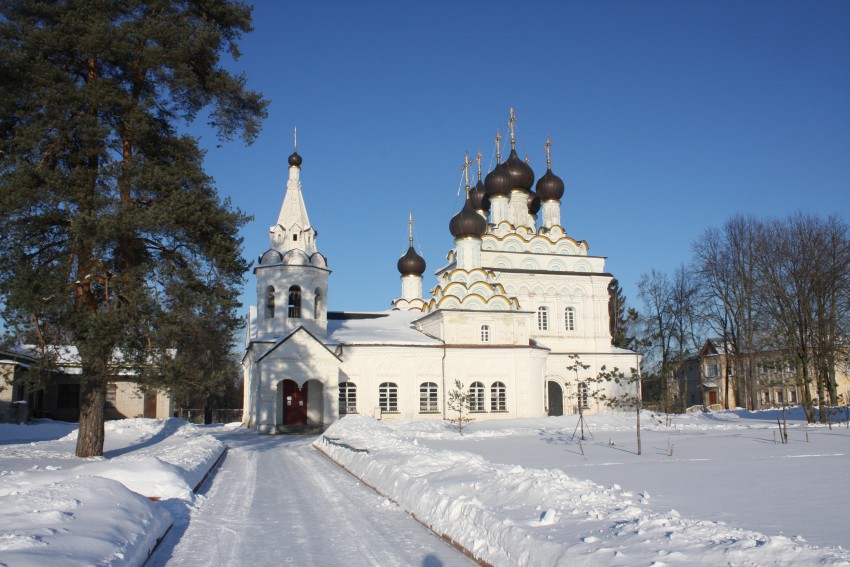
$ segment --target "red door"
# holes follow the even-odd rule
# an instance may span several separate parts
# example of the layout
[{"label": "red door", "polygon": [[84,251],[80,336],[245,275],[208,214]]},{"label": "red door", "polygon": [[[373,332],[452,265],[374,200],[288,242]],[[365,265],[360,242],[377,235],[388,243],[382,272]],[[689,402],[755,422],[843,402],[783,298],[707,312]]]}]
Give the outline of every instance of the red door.
[{"label": "red door", "polygon": [[289,425],[307,425],[307,397],[308,387],[306,383],[302,388],[298,388],[297,384],[291,380],[284,380],[284,424]]},{"label": "red door", "polygon": [[716,391],[715,390],[711,390],[710,392],[709,390],[709,405],[714,405],[718,403],[718,395]]}]

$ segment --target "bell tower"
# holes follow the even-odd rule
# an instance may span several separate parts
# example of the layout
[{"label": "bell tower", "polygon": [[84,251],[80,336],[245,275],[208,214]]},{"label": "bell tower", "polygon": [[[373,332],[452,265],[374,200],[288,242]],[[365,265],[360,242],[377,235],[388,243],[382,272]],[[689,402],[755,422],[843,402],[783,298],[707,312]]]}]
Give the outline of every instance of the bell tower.
[{"label": "bell tower", "polygon": [[257,283],[257,322],[258,338],[279,338],[302,326],[322,340],[327,335],[327,307],[329,271],[326,258],[316,248],[317,232],[310,223],[303,197],[300,177],[302,158],[297,152],[297,129],[295,135],[295,151],[288,157],[289,175],[283,200],[276,224],[269,228],[270,248],[260,256],[254,271]]}]

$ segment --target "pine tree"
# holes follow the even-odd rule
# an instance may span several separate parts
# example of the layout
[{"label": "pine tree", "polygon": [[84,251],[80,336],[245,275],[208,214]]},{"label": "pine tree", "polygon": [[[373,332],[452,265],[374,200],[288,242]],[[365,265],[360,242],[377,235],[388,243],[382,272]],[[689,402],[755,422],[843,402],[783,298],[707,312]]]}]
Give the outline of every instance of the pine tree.
[{"label": "pine tree", "polygon": [[472,398],[471,394],[468,390],[464,390],[464,387],[460,380],[455,380],[456,389],[449,392],[447,401],[448,409],[457,415],[449,418],[448,421],[456,425],[460,434],[463,435],[463,426],[475,420],[469,414],[471,407]]},{"label": "pine tree", "polygon": [[626,297],[617,279],[613,278],[608,286],[609,300],[608,308],[609,314],[609,328],[612,339],[611,344],[616,347],[627,349],[632,348],[632,344],[635,339],[631,332],[637,323],[638,315],[637,311],[632,308],[627,308]]},{"label": "pine tree", "polygon": [[606,366],[602,365],[599,372],[593,381],[600,385],[605,384],[608,385],[595,390],[595,398],[610,408],[621,410],[633,409],[636,413],[636,431],[637,455],[642,454],[641,443],[641,434],[640,415],[642,404],[640,371],[636,368],[631,368],[628,374],[615,367],[609,370]]},{"label": "pine tree", "polygon": [[[181,313],[209,322],[216,332],[231,327],[238,289],[246,272],[238,230],[248,219],[218,195],[202,166],[203,155],[195,139],[177,132],[177,123],[192,120],[203,110],[223,141],[238,136],[250,143],[258,133],[267,103],[259,94],[246,88],[246,78],[221,69],[220,57],[225,51],[238,58],[237,40],[251,29],[251,9],[242,3],[225,0],[166,1],[118,0],[0,0],[0,217],[4,219],[0,251],[0,293],[7,327],[21,339],[76,346],[81,362],[80,428],[76,453],[83,457],[103,454],[103,410],[106,387],[117,360],[146,370],[139,376],[147,386],[173,386],[176,375],[165,371],[175,350],[188,342],[180,335]],[[201,332],[208,346],[223,344]]]}]

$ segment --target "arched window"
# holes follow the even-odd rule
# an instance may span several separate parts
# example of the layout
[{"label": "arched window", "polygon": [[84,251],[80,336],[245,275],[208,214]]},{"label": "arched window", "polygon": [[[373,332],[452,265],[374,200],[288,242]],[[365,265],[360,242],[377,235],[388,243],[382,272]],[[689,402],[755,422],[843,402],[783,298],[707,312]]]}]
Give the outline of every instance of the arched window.
[{"label": "arched window", "polygon": [[482,325],[480,329],[481,335],[481,342],[490,342],[490,329],[489,325]]},{"label": "arched window", "polygon": [[386,382],[379,385],[379,406],[382,413],[398,413],[398,386],[394,383]]},{"label": "arched window", "polygon": [[588,400],[588,385],[584,382],[579,382],[578,387],[578,402],[581,409],[589,409]]},{"label": "arched window", "polygon": [[357,393],[356,384],[352,382],[344,382],[339,385],[339,411],[340,415],[357,413]]},{"label": "arched window", "polygon": [[266,289],[265,306],[265,317],[268,319],[274,318],[275,306],[275,288],[272,286],[268,286]]},{"label": "arched window", "polygon": [[565,310],[565,327],[567,331],[575,331],[575,309],[572,307],[567,307]]},{"label": "arched window", "polygon": [[319,321],[322,317],[322,293],[320,288],[316,288],[315,292],[314,305],[314,318]]},{"label": "arched window", "polygon": [[501,382],[494,382],[491,386],[490,392],[491,400],[491,412],[506,412],[506,386]]},{"label": "arched window", "polygon": [[438,400],[438,393],[437,384],[432,382],[428,382],[420,384],[420,413],[439,413]]},{"label": "arched window", "polygon": [[289,288],[288,315],[289,318],[301,318],[301,290],[299,286],[293,286]]},{"label": "arched window", "polygon": [[483,383],[476,381],[471,384],[469,392],[470,396],[470,412],[485,412],[485,387]]},{"label": "arched window", "polygon": [[542,306],[538,308],[537,318],[538,322],[538,330],[544,331],[548,329],[548,307]]}]

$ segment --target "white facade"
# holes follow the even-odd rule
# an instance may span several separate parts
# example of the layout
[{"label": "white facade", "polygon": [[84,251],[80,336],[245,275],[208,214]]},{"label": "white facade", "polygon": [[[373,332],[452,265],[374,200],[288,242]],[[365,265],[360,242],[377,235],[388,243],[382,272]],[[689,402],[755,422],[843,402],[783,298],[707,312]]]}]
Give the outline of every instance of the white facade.
[{"label": "white facade", "polygon": [[[447,264],[436,271],[437,282],[429,294],[421,299],[423,262],[417,273],[401,272],[401,297],[393,301],[393,311],[375,313],[326,313],[329,268],[318,250],[301,193],[300,156],[290,156],[290,175],[279,219],[270,232],[271,248],[261,256],[256,270],[258,306],[250,309],[244,366],[245,396],[243,424],[262,432],[286,431],[290,428],[323,427],[347,413],[359,412],[382,418],[446,418],[446,393],[454,389],[457,379],[476,396],[474,419],[535,417],[578,411],[579,383],[598,373],[602,366],[626,370],[637,366],[636,353],[611,346],[608,309],[610,274],[605,272],[605,258],[588,255],[588,243],[568,237],[561,224],[560,199],[543,200],[540,228],[531,205],[535,195],[529,188],[513,188],[508,197],[493,195],[484,234],[458,234]],[[569,371],[570,355],[579,355],[588,370]],[[596,411],[591,399],[587,411]]]}]

